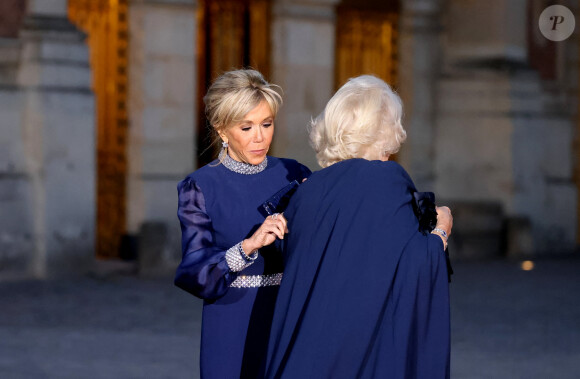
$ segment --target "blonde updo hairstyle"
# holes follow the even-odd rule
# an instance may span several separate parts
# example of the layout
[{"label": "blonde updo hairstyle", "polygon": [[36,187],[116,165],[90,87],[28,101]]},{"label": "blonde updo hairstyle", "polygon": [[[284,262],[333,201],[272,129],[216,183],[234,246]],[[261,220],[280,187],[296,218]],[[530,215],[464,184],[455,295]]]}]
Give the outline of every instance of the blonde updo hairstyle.
[{"label": "blonde updo hairstyle", "polygon": [[205,113],[208,121],[215,132],[214,144],[221,141],[218,133],[225,130],[243,120],[244,116],[265,100],[268,104],[274,118],[275,118],[282,103],[282,98],[280,94],[274,90],[274,87],[279,87],[266,81],[260,72],[252,69],[240,69],[226,72],[214,80],[203,99],[205,106]]},{"label": "blonde updo hairstyle", "polygon": [[310,123],[310,138],[311,144],[315,151],[319,165],[324,168],[343,160],[354,158],[377,159],[382,155],[392,155],[399,151],[400,147],[406,138],[406,133],[401,123],[402,111],[402,103],[399,96],[382,80],[372,75],[363,75],[348,80],[328,102],[323,112]]}]

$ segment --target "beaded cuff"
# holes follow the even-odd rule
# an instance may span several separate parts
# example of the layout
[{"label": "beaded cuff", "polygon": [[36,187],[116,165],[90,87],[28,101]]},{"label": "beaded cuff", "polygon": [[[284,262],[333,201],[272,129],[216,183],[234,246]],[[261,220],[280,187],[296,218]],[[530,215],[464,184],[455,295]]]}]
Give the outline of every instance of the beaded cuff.
[{"label": "beaded cuff", "polygon": [[233,246],[227,250],[225,255],[226,261],[229,267],[231,272],[239,272],[254,263],[258,256],[258,251],[254,252],[252,255],[248,256],[243,250],[241,241],[239,243]]}]

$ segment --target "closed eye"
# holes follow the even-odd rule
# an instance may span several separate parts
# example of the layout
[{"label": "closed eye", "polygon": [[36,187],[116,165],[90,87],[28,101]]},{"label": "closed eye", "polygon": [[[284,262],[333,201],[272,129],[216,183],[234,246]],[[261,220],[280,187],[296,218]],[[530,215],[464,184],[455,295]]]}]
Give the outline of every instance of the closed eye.
[{"label": "closed eye", "polygon": [[250,123],[244,123],[240,125],[240,129],[247,132],[247,131],[251,130],[252,126],[252,124]]}]

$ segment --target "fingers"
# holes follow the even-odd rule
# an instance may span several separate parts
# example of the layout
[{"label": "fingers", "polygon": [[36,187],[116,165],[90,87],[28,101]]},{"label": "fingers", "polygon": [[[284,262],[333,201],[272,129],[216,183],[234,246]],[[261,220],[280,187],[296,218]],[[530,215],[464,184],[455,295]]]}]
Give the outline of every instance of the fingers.
[{"label": "fingers", "polygon": [[[276,221],[281,227],[281,231],[282,229],[283,233],[288,233],[287,222],[286,218],[284,217],[283,213],[276,213],[272,215],[271,214],[270,219]],[[283,239],[283,235],[282,237],[278,236],[279,238]]]},{"label": "fingers", "polygon": [[253,238],[257,241],[259,241],[259,245],[264,246],[271,244],[275,239],[277,237],[283,240],[286,228],[286,219],[282,215],[278,214],[274,214],[266,218],[262,224],[254,234]]},{"label": "fingers", "polygon": [[437,215],[437,228],[444,229],[449,236],[453,225],[453,218],[450,209],[446,206],[442,206],[440,207],[436,207]]},{"label": "fingers", "polygon": [[288,232],[287,221],[283,214],[274,214],[267,217],[262,224],[250,238],[252,241],[252,245],[257,247],[256,249],[269,245],[274,242],[276,238],[284,239],[284,234]]},{"label": "fingers", "polygon": [[286,220],[283,216],[279,214],[275,214],[274,217],[269,220],[266,220],[263,224],[268,232],[273,233],[280,239],[283,239],[286,229]]},{"label": "fingers", "polygon": [[284,233],[288,233],[288,229],[287,224],[288,224],[287,220],[284,216],[282,212],[279,216],[279,218],[282,222],[283,223],[283,227]]}]

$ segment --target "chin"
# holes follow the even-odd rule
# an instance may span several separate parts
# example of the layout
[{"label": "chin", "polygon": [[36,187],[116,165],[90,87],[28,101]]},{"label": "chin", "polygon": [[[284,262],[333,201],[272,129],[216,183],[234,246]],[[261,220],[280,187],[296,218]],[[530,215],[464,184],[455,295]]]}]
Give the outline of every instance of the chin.
[{"label": "chin", "polygon": [[263,162],[264,159],[266,158],[267,152],[266,153],[259,155],[251,154],[251,153],[247,155],[248,163],[252,164],[253,165],[257,165]]},{"label": "chin", "polygon": [[257,157],[250,160],[247,162],[253,165],[257,165],[263,162],[266,156],[265,155],[262,157]]}]

